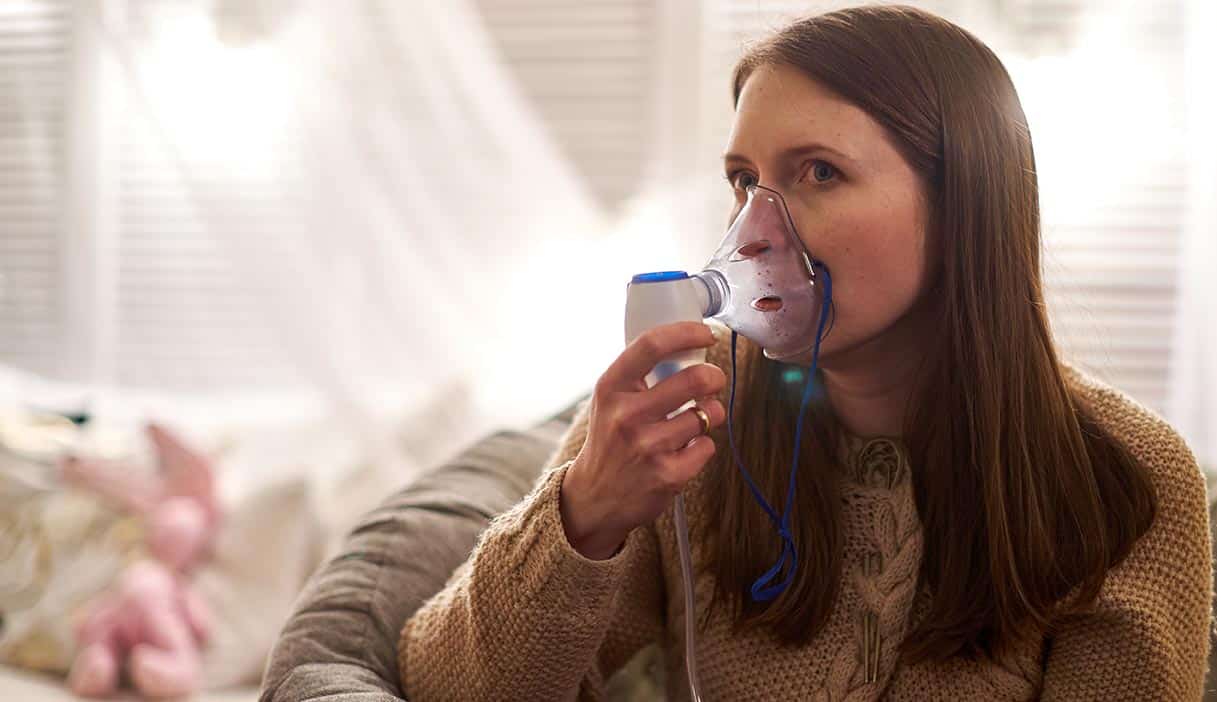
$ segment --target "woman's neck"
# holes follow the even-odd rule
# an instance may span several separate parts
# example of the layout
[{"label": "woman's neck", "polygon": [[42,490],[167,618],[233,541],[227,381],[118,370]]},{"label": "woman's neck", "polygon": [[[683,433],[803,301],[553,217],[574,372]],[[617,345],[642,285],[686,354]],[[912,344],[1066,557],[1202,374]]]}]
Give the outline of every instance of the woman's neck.
[{"label": "woman's neck", "polygon": [[912,320],[906,318],[882,334],[852,348],[835,353],[821,365],[827,397],[835,415],[846,430],[860,437],[886,436],[899,437],[903,434],[906,417],[915,387],[924,349]]},{"label": "woman's neck", "polygon": [[834,413],[846,430],[859,437],[885,436],[898,437],[903,434],[905,417],[912,388],[911,384],[898,378],[891,378],[870,372],[852,373],[848,371],[825,369],[823,373],[828,398]]}]

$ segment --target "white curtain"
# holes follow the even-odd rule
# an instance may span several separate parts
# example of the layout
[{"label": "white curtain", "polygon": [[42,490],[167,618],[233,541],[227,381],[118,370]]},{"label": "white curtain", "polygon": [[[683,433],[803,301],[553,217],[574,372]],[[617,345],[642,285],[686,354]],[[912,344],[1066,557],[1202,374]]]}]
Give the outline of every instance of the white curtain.
[{"label": "white curtain", "polygon": [[643,207],[610,232],[599,209],[499,60],[475,9],[465,0],[439,2],[264,0],[209,3],[131,2],[122,16],[100,11],[97,29],[124,85],[126,109],[135,110],[170,161],[208,235],[221,245],[243,284],[256,291],[261,314],[289,361],[361,424],[439,387],[469,394],[474,412],[458,420],[478,428],[529,421],[560,407],[589,386],[621,346],[623,287],[630,273],[651,266],[672,267],[674,248],[652,237],[660,213]]},{"label": "white curtain", "polygon": [[[47,15],[70,24],[82,91],[69,90],[72,156],[63,169],[75,195],[66,198],[65,251],[73,286],[98,295],[75,295],[85,343],[67,388],[0,370],[0,409],[89,407],[104,431],[129,408],[226,445],[219,478],[229,518],[216,556],[197,579],[220,620],[206,675],[210,686],[253,680],[302,579],[362,512],[407,481],[411,472],[439,462],[492,428],[525,425],[561,408],[588,389],[622,346],[625,283],[633,272],[698,265],[715,237],[699,242],[691,259],[681,247],[701,191],[639,186],[639,192],[673,196],[641,200],[609,222],[514,82],[469,0],[83,0],[50,6]],[[240,379],[240,374],[208,371],[207,366],[249,364],[276,381],[257,390],[262,402],[189,401],[211,389],[196,378]],[[127,387],[144,361],[188,366],[186,387],[168,389],[168,405],[138,396],[150,388]],[[19,92],[14,101],[20,116],[35,119],[43,106]],[[54,159],[53,142],[31,138],[30,158]],[[206,337],[208,326],[232,337],[262,335],[271,342]],[[208,353],[182,354],[197,332]],[[37,79],[18,83],[39,98]],[[250,412],[278,419],[266,428]]]},{"label": "white curtain", "polygon": [[1182,249],[1179,311],[1173,361],[1169,418],[1185,435],[1201,463],[1211,472],[1217,471],[1217,116],[1217,82],[1212,71],[1217,64],[1217,47],[1211,34],[1217,25],[1217,6],[1206,0],[1188,0],[1186,63],[1189,105],[1188,139],[1191,148],[1199,157],[1191,159],[1188,176],[1189,194]]}]

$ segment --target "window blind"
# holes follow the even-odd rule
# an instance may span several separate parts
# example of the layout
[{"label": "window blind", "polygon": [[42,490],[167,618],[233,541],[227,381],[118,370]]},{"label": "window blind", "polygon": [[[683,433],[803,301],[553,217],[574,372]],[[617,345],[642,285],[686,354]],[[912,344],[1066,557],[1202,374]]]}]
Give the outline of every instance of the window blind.
[{"label": "window blind", "polygon": [[[1160,412],[1165,409],[1174,326],[1185,198],[1188,151],[1181,138],[1186,117],[1183,81],[1183,5],[1174,0],[1157,3],[1106,3],[1093,0],[1017,0],[1004,6],[1011,55],[1024,59],[1012,69],[1027,110],[1039,162],[1045,247],[1045,280],[1055,335],[1067,359],[1104,379]],[[1052,71],[1065,74],[1052,81]]]},{"label": "window blind", "polygon": [[263,321],[253,316],[253,292],[233,274],[230,261],[209,235],[164,142],[120,73],[95,68],[106,52],[93,13],[98,11],[130,37],[136,61],[174,11],[205,11],[204,5],[184,0],[131,0],[119,3],[75,3],[58,0],[24,0],[0,3],[0,361],[28,370],[78,380],[167,389],[244,388],[283,384],[295,378]]},{"label": "window blind", "polygon": [[636,192],[651,146],[651,119],[657,12],[656,0],[586,0],[575,3],[550,0],[476,0],[487,29],[525,92],[595,196],[608,208],[616,208]]},{"label": "window blind", "polygon": [[[229,241],[217,241],[202,210],[220,203],[198,201],[198,190],[219,184],[233,175],[192,158],[188,183],[157,125],[152,122],[140,96],[124,90],[117,97],[127,106],[116,128],[117,152],[114,195],[118,222],[116,264],[115,380],[122,385],[178,389],[280,386],[297,379],[275,337],[247,277],[238,274],[231,257],[241,254]],[[178,0],[143,0],[128,4],[127,27],[135,56],[142,62],[155,61],[156,42],[171,42],[183,13],[199,12],[197,4]],[[275,216],[273,199],[261,202],[256,184],[241,189],[239,205],[224,213],[222,226],[249,230],[249,237],[267,231],[267,222],[243,221],[243,217]],[[222,128],[198,124],[196,136],[207,141],[228,138]]]},{"label": "window blind", "polygon": [[61,311],[60,284],[60,214],[64,199],[65,73],[69,60],[70,34],[67,2],[46,0],[0,2],[0,359],[39,372],[57,372]]}]

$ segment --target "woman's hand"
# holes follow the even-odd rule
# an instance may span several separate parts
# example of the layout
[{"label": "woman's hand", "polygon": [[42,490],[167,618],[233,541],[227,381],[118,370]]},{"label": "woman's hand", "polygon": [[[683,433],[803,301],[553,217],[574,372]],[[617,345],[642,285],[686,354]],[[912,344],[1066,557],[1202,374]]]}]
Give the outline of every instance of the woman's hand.
[{"label": "woman's hand", "polygon": [[709,327],[699,322],[683,322],[657,327],[642,334],[627,347],[598,380],[590,403],[587,441],[562,480],[560,508],[567,539],[576,550],[590,559],[607,559],[615,553],[633,528],[653,521],[690,479],[697,475],[716,450],[711,437],[702,435],[699,417],[689,409],[668,420],[667,415],[691,399],[698,398],[698,405],[708,414],[712,429],[725,421],[725,408],[714,396],[726,386],[726,375],[716,366],[704,363],[688,367],[648,389],[644,377],[663,359],[681,351],[714,345],[715,339]]}]

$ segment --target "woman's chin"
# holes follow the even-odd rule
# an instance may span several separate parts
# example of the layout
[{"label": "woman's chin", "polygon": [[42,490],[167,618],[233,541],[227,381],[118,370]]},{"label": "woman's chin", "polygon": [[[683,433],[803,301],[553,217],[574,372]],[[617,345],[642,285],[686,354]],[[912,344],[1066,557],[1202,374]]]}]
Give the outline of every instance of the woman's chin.
[{"label": "woman's chin", "polygon": [[[766,356],[772,360],[785,364],[798,366],[806,368],[810,368],[813,361],[815,352],[814,347],[804,350],[778,357],[766,351]],[[821,346],[820,353],[820,360],[823,361],[825,354],[825,349]]]},{"label": "woman's chin", "polygon": [[842,358],[843,353],[852,345],[845,343],[841,343],[844,339],[838,338],[826,338],[821,343],[818,358],[816,360],[814,346],[807,349],[775,360],[782,363],[799,366],[805,368],[811,368],[814,359],[818,369],[831,368],[835,360]]}]

